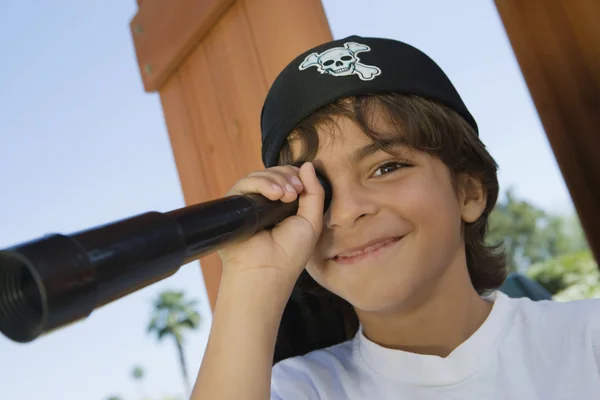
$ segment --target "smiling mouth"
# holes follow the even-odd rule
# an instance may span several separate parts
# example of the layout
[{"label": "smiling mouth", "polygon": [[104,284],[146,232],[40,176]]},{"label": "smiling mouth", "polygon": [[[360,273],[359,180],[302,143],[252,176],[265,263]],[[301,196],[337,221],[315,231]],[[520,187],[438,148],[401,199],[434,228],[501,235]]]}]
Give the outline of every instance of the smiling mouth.
[{"label": "smiling mouth", "polygon": [[403,236],[401,237],[391,238],[374,244],[367,247],[363,249],[356,251],[345,253],[336,256],[331,259],[333,261],[340,264],[351,264],[368,259],[375,258],[381,255],[391,248],[399,242],[405,237]]}]

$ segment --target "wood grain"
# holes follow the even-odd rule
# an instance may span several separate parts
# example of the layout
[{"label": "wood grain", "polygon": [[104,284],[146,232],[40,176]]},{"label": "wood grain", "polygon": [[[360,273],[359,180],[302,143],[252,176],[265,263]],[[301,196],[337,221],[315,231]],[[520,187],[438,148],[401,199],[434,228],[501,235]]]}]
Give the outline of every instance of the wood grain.
[{"label": "wood grain", "polygon": [[496,5],[551,146],[596,259],[600,261],[600,159],[597,155],[600,151],[600,27],[597,21],[600,14],[600,2],[596,0],[495,0]]},{"label": "wood grain", "polygon": [[[313,46],[332,39],[321,2],[317,0],[225,0],[175,1],[144,0],[131,24],[136,50],[146,91],[159,91],[166,123],[186,204],[190,205],[222,197],[239,179],[253,171],[264,169],[261,158],[260,111],[269,86],[284,66],[300,53]],[[213,308],[216,302],[222,267],[219,256],[215,253],[200,260],[208,297]],[[143,70],[146,63],[152,65],[150,73]]]},{"label": "wood grain", "polygon": [[218,20],[234,2],[234,0],[144,0],[139,6],[138,12],[130,22],[130,27],[134,43],[139,67],[145,90],[151,92],[158,90],[175,71],[184,58],[189,54],[210,30]]},{"label": "wood grain", "polygon": [[321,0],[281,0],[277,1],[271,0],[242,0],[254,41],[256,45],[256,51],[259,56],[266,84],[270,86],[282,69],[298,55],[315,46],[331,40],[332,36]]}]

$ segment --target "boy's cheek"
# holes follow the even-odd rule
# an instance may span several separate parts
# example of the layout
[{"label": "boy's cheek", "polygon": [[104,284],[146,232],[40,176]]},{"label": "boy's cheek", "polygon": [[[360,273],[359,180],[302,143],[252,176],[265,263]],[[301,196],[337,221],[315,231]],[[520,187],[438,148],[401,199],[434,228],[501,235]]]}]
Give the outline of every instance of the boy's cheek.
[{"label": "boy's cheek", "polygon": [[436,229],[440,229],[449,228],[454,222],[457,216],[460,216],[460,209],[458,201],[450,182],[440,182],[435,180],[415,179],[398,188],[394,195],[389,197],[387,207],[391,209],[414,225],[417,231],[425,230],[429,227]]},{"label": "boy's cheek", "polygon": [[306,269],[309,274],[314,279],[321,284],[320,280],[323,273],[325,263],[321,259],[321,257],[313,255],[309,260],[308,265],[307,263]]},{"label": "boy's cheek", "polygon": [[310,259],[308,265],[307,263],[306,269],[309,274],[318,284],[326,289],[335,293],[337,290],[340,283],[338,280],[337,271],[328,270],[327,262],[322,259],[322,257],[315,257]]}]

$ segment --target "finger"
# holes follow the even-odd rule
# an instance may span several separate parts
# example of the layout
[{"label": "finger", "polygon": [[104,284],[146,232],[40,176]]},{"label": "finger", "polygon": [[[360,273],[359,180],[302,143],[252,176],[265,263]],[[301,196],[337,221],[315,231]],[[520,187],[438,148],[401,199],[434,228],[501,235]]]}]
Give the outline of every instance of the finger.
[{"label": "finger", "polygon": [[240,180],[236,184],[228,193],[228,195],[260,194],[273,201],[280,200],[285,196],[289,196],[286,192],[284,188],[282,188],[272,176],[250,176]]},{"label": "finger", "polygon": [[293,172],[289,173],[278,171],[263,171],[259,172],[255,172],[252,176],[261,177],[266,177],[273,180],[277,184],[291,192],[299,193],[303,190],[303,186],[298,176],[298,172]]},{"label": "finger", "polygon": [[285,193],[281,198],[282,201],[289,202],[296,200],[299,193],[303,192],[303,185],[296,172],[292,170],[287,171],[265,171],[257,172],[252,175],[255,177],[263,177],[272,180],[276,184],[280,186]]},{"label": "finger", "polygon": [[303,185],[298,175],[301,168],[291,165],[287,166],[281,166],[281,172],[295,189],[297,193],[301,193],[303,190]]},{"label": "finger", "polygon": [[313,163],[307,162],[300,168],[299,176],[304,186],[304,190],[300,197],[297,215],[307,220],[312,226],[317,235],[321,232],[322,227],[325,192],[321,184],[316,175]]},{"label": "finger", "polygon": [[280,165],[272,167],[266,169],[252,172],[249,176],[256,174],[267,172],[273,172],[282,173],[285,175],[297,175],[300,169],[299,167],[292,165]]},{"label": "finger", "polygon": [[285,219],[283,222],[275,226],[271,231],[272,238],[281,250],[293,264],[303,268],[313,251],[321,232],[323,220],[323,213],[324,191],[315,173],[312,163],[306,163],[301,168],[299,172],[299,176],[304,186],[304,190],[299,199],[299,207],[296,215]]},{"label": "finger", "polygon": [[300,193],[303,187],[298,175],[300,168],[295,166],[287,165],[285,166],[279,166],[260,171],[256,171],[248,176],[272,176],[272,173],[276,175],[281,178],[276,178],[278,183],[284,188],[286,184],[290,184],[296,189],[297,193]]}]

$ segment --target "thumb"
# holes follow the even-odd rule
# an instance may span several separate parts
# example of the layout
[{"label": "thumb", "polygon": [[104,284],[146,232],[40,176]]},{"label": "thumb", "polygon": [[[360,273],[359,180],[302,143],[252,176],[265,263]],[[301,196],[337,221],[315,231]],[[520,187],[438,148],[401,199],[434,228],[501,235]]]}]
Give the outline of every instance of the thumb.
[{"label": "thumb", "polygon": [[325,194],[323,188],[316,175],[314,167],[311,163],[304,163],[300,169],[299,173],[299,177],[303,185],[303,190],[300,194],[298,210],[296,215],[288,218],[272,230],[273,239],[294,263],[299,262],[303,267],[319,237],[322,229],[323,221],[324,198]]},{"label": "thumb", "polygon": [[323,220],[324,199],[325,195],[324,189],[316,175],[314,167],[311,162],[307,162],[300,167],[299,176],[303,184],[304,190],[300,195],[297,215],[307,221],[312,227],[317,237],[320,233],[322,228]]}]

